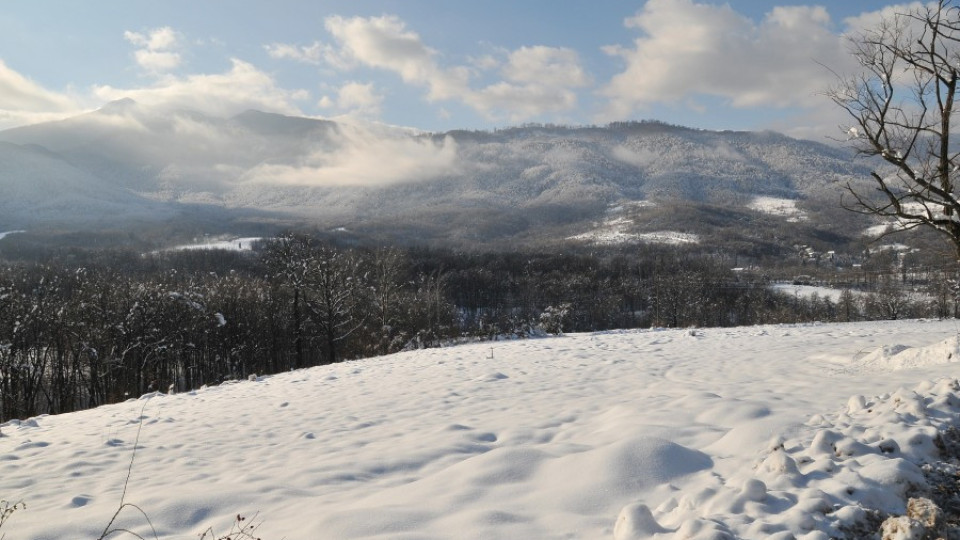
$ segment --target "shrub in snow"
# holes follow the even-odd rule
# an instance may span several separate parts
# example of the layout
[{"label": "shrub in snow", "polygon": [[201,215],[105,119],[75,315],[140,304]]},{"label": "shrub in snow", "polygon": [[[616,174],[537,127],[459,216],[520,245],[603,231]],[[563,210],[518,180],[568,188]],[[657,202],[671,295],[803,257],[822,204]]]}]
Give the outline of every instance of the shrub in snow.
[{"label": "shrub in snow", "polygon": [[570,314],[572,307],[570,303],[564,303],[557,306],[549,306],[540,314],[539,321],[541,326],[545,332],[556,335],[562,334],[565,323]]},{"label": "shrub in snow", "polygon": [[[26,509],[26,505],[22,501],[15,503],[11,503],[5,500],[0,500],[0,529],[2,529],[4,524],[8,521],[12,514],[18,510]],[[0,535],[1,539],[6,535]]]}]

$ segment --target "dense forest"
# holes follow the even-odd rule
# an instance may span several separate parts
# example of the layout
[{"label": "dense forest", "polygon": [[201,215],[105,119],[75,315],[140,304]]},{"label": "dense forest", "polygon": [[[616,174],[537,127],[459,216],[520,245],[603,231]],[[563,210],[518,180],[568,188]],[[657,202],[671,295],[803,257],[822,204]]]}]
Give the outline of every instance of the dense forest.
[{"label": "dense forest", "polygon": [[253,251],[197,250],[142,253],[115,249],[76,250],[48,258],[48,262],[6,261],[0,271],[0,421],[43,413],[62,413],[128,399],[151,391],[176,392],[248,377],[412,349],[475,340],[490,340],[622,328],[686,327],[954,316],[956,308],[949,272],[905,267],[903,257],[879,256],[855,272],[843,273],[820,267],[779,272],[806,272],[802,278],[844,290],[837,300],[775,291],[766,272],[733,267],[728,259],[674,247],[638,246],[590,252],[551,253],[469,252],[421,248],[369,248],[336,245],[304,234],[290,234],[261,243]]}]

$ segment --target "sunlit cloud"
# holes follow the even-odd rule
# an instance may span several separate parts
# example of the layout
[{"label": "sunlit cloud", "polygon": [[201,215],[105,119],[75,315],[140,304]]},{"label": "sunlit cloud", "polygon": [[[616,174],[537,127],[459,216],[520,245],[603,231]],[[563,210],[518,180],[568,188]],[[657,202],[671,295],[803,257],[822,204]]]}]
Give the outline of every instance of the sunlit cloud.
[{"label": "sunlit cloud", "polygon": [[581,66],[579,55],[573,49],[541,46],[523,47],[509,53],[508,61],[503,70],[503,74],[508,80],[525,83],[534,83],[547,86],[570,87],[582,87],[590,84],[591,80]]},{"label": "sunlit cloud", "polygon": [[448,137],[438,142],[428,138],[390,137],[363,127],[340,124],[340,146],[334,152],[327,149],[316,151],[304,157],[297,164],[262,164],[247,171],[241,178],[243,182],[278,184],[293,186],[372,186],[429,180],[456,172],[458,148],[455,141]]},{"label": "sunlit cloud", "polygon": [[630,47],[613,46],[606,49],[608,53],[623,60],[627,67],[602,88],[601,94],[609,99],[612,116],[623,116],[654,103],[677,102],[694,95],[709,95],[724,98],[735,108],[814,106],[823,98],[819,95],[831,81],[832,74],[820,64],[842,66],[848,55],[840,36],[830,29],[831,21],[824,7],[774,7],[759,24],[736,12],[728,5],[699,4],[689,0],[649,0],[641,11],[625,21],[627,26],[638,30],[641,34]]},{"label": "sunlit cloud", "polygon": [[[573,89],[589,85],[591,80],[582,67],[577,53],[570,49],[539,46],[525,47],[508,53],[504,63],[489,55],[473,60],[473,66],[441,65],[439,53],[427,45],[417,33],[407,28],[406,23],[397,16],[387,15],[379,17],[328,17],[324,25],[336,44],[336,49],[325,48],[324,58],[330,66],[341,69],[360,66],[388,71],[396,74],[407,84],[425,89],[427,102],[460,101],[489,118],[525,119],[553,112],[571,110],[577,105],[577,95]],[[475,69],[490,70],[500,66],[504,80],[485,85],[478,85],[471,80]],[[277,56],[293,57],[295,49],[275,47]],[[322,102],[330,106],[332,98]]]},{"label": "sunlit cloud", "polygon": [[161,27],[145,33],[141,33],[129,31],[124,32],[124,39],[139,48],[134,53],[134,59],[141,68],[150,73],[161,73],[173,70],[181,64],[181,55],[178,51],[183,37],[170,27]]},{"label": "sunlit cloud", "polygon": [[82,106],[74,99],[66,95],[49,90],[12,69],[0,59],[0,94],[3,98],[0,102],[0,129],[47,121],[58,120],[82,111]]},{"label": "sunlit cloud", "polygon": [[231,59],[231,70],[216,74],[199,74],[182,77],[166,76],[148,87],[118,88],[107,85],[93,87],[93,94],[102,101],[110,101],[128,97],[143,105],[166,109],[190,109],[217,116],[228,116],[250,109],[256,109],[287,114],[301,114],[294,102],[303,98],[302,90],[287,90],[279,86],[271,76],[247,62],[237,59]]},{"label": "sunlit cloud", "polygon": [[384,96],[376,92],[373,83],[361,83],[352,81],[345,84],[339,88],[335,99],[328,96],[323,96],[318,104],[321,108],[330,109],[335,109],[339,112],[351,116],[374,118],[379,116]]},{"label": "sunlit cloud", "polygon": [[823,93],[836,82],[837,74],[851,73],[858,68],[849,52],[847,36],[876,25],[881,19],[919,4],[892,6],[837,22],[832,20],[826,8],[819,6],[772,7],[761,20],[754,20],[736,11],[728,4],[707,4],[689,0],[649,0],[635,15],[625,20],[625,25],[640,34],[631,44],[607,46],[605,52],[623,62],[624,68],[601,87],[597,94],[607,101],[597,119],[608,120],[627,118],[663,105],[685,109],[689,103],[713,103],[701,111],[703,115],[719,112],[721,108],[745,111],[780,111],[775,120],[755,127],[775,128],[792,135],[820,138],[836,129],[839,114]]},{"label": "sunlit cloud", "polygon": [[263,46],[270,58],[281,59],[288,59],[307,64],[315,65],[319,65],[324,62],[333,62],[334,60],[332,48],[319,42],[315,42],[308,46],[300,46],[291,44],[279,43],[275,43]]}]

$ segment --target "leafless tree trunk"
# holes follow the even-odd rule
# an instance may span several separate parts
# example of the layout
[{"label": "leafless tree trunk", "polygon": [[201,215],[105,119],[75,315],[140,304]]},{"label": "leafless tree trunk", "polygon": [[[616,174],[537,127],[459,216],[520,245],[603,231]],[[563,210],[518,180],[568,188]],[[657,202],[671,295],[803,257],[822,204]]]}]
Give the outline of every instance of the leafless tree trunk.
[{"label": "leafless tree trunk", "polygon": [[880,165],[871,174],[875,191],[847,186],[854,200],[847,207],[859,212],[894,219],[900,231],[924,227],[945,235],[952,244],[960,261],[960,198],[956,192],[960,164],[953,129],[960,64],[960,9],[954,0],[941,0],[883,20],[877,27],[850,38],[851,53],[863,68],[857,75],[841,79],[828,93],[829,98],[848,113],[851,123],[842,128],[847,138],[860,155],[880,158]]}]

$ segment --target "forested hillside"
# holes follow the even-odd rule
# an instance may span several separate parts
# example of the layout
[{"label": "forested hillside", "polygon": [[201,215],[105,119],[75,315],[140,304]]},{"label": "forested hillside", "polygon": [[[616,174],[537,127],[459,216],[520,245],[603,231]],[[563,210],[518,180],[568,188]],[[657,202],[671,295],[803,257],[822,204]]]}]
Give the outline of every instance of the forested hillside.
[{"label": "forested hillside", "polygon": [[[349,124],[251,111],[229,118],[217,118],[190,111],[159,112],[126,99],[82,116],[0,132],[6,164],[0,183],[5,195],[0,230],[68,228],[107,229],[132,225],[146,229],[174,221],[199,233],[211,219],[238,229],[251,224],[270,224],[278,230],[291,225],[341,228],[390,241],[424,241],[459,247],[568,243],[616,218],[632,243],[657,242],[662,235],[680,233],[705,242],[789,243],[833,235],[835,244],[853,241],[874,222],[843,214],[839,207],[844,185],[868,179],[867,168],[842,149],[772,133],[702,131],[654,122],[623,122],[600,126],[529,125],[490,132],[455,131],[432,134],[374,124]],[[793,209],[789,215],[768,211],[769,205]],[[758,229],[777,230],[761,239]]]}]

